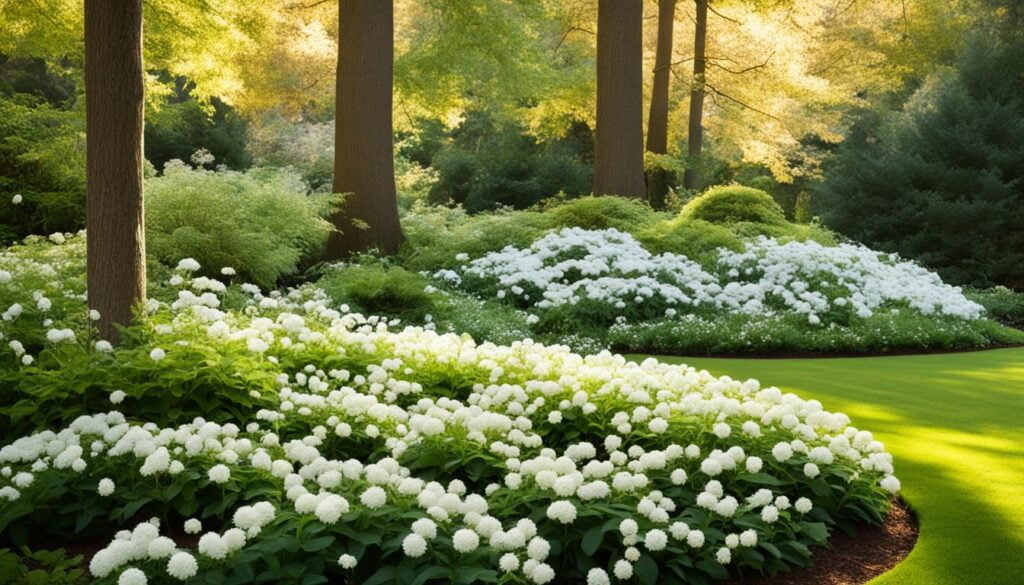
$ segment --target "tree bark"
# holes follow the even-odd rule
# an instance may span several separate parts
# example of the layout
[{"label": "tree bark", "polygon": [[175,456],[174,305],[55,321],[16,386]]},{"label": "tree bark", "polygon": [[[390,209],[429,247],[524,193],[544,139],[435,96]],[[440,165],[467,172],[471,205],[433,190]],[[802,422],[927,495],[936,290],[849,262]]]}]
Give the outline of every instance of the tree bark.
[{"label": "tree bark", "polygon": [[393,4],[391,0],[339,0],[338,62],[336,81],[336,119],[333,192],[347,194],[343,207],[332,215],[332,222],[339,231],[329,236],[325,250],[325,260],[345,259],[355,253],[376,249],[387,254],[395,253],[404,239],[399,221],[394,172],[392,122],[393,35]]},{"label": "tree bark", "polygon": [[[649,113],[646,148],[649,152],[662,155],[667,153],[667,145],[670,70],[672,57],[675,7],[676,0],[659,0],[657,43],[651,103]],[[654,169],[649,173],[647,186],[648,202],[656,209],[664,208],[672,173],[663,169]]]},{"label": "tree bark", "polygon": [[643,161],[642,46],[642,0],[598,0],[597,59],[597,118],[595,144],[594,195],[608,194],[642,198],[645,194]]},{"label": "tree bark", "polygon": [[131,322],[133,308],[145,301],[146,291],[143,185],[143,126],[144,92],[142,52],[142,0],[85,0],[86,169],[87,282],[89,307],[99,312],[98,330],[102,338],[113,341],[119,338],[118,326]]},{"label": "tree bark", "polygon": [[684,188],[689,189],[697,189],[700,184],[700,177],[699,168],[702,148],[703,134],[702,120],[705,91],[706,51],[708,7],[708,0],[695,0],[696,6],[696,21],[694,43],[693,82],[690,99],[688,131],[688,157],[687,168],[684,174]]}]

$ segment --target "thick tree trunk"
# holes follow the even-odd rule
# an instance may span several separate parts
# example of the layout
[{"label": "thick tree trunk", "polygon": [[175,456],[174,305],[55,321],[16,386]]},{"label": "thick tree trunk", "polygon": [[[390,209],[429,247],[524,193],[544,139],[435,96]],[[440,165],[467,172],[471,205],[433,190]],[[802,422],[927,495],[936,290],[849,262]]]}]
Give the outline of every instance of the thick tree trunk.
[{"label": "thick tree trunk", "polygon": [[399,219],[394,172],[392,124],[393,30],[393,4],[391,0],[339,0],[339,43],[336,88],[336,118],[333,193],[347,193],[343,208],[332,216],[332,222],[341,232],[330,234],[325,251],[325,259],[344,259],[355,253],[376,249],[388,254],[396,252],[403,240]]},{"label": "thick tree trunk", "polygon": [[699,187],[700,181],[699,169],[703,137],[703,107],[705,95],[706,47],[707,32],[708,0],[695,0],[696,6],[696,17],[693,70],[693,86],[691,90],[688,129],[688,167],[684,174],[684,188],[689,189],[695,189]]},{"label": "thick tree trunk", "polygon": [[598,0],[597,77],[597,117],[595,146],[594,194],[609,194],[632,197],[645,197],[643,162],[642,45],[642,0]]},{"label": "thick tree trunk", "polygon": [[99,333],[105,339],[116,341],[119,336],[116,326],[129,324],[134,307],[145,300],[146,288],[143,188],[143,115],[144,97],[142,51],[142,0],[85,0],[85,62],[86,108],[87,278],[89,307],[100,312]]},{"label": "thick tree trunk", "polygon": [[[647,151],[657,154],[667,154],[667,146],[670,72],[673,44],[674,18],[676,0],[659,0],[657,43],[652,92],[647,131]],[[659,209],[664,208],[672,173],[662,169],[653,169],[648,177],[647,188],[648,200],[652,207]]]}]

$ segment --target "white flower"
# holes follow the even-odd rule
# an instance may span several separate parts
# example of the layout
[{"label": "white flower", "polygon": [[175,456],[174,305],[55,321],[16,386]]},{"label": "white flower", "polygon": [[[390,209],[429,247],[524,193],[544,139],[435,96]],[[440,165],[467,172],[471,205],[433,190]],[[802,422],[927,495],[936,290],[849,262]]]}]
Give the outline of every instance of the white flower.
[{"label": "white flower", "polygon": [[545,563],[539,563],[533,570],[530,575],[531,580],[539,585],[542,585],[550,582],[555,578],[555,573],[552,567]]},{"label": "white flower", "polygon": [[752,529],[748,529],[741,533],[739,538],[740,540],[740,544],[745,547],[753,547],[757,545],[758,540],[758,536],[756,531]]},{"label": "white flower", "polygon": [[593,568],[588,571],[586,585],[610,585],[610,578],[606,571],[600,568]]},{"label": "white flower", "polygon": [[648,550],[655,551],[662,551],[667,545],[668,541],[668,537],[666,533],[659,529],[654,529],[647,532],[644,539],[644,545]]},{"label": "white flower", "polygon": [[207,556],[213,559],[218,560],[224,559],[228,555],[229,549],[228,545],[220,535],[215,533],[210,532],[201,536],[198,543],[198,550],[202,555]]},{"label": "white flower", "polygon": [[814,478],[820,475],[820,471],[817,465],[813,463],[806,463],[803,468],[803,473],[809,478]]},{"label": "white flower", "polygon": [[499,560],[499,567],[503,572],[508,573],[518,570],[520,566],[519,558],[513,553],[504,553]]},{"label": "white flower", "polygon": [[812,501],[806,497],[802,497],[797,499],[794,505],[795,509],[801,514],[805,514],[811,511],[813,507]]},{"label": "white flower", "polygon": [[731,563],[732,555],[731,550],[727,547],[720,547],[716,553],[715,559],[718,563],[723,565]]},{"label": "white flower", "polygon": [[221,268],[220,273],[225,276],[234,276],[237,274],[236,270],[232,267],[228,267],[226,266]]},{"label": "white flower", "polygon": [[177,552],[170,557],[167,564],[167,571],[170,576],[182,581],[187,580],[195,576],[198,572],[198,564],[195,558],[189,552]]},{"label": "white flower", "polygon": [[761,517],[764,522],[769,524],[773,523],[777,521],[779,517],[779,511],[777,507],[770,505],[763,507],[761,513]]},{"label": "white flower", "polygon": [[197,534],[202,531],[202,525],[200,520],[193,518],[184,521],[184,531],[188,534]]},{"label": "white flower", "polygon": [[899,492],[901,487],[900,481],[894,476],[890,475],[881,480],[880,485],[882,488],[890,493],[894,494]]},{"label": "white flower", "polygon": [[154,348],[149,354],[149,356],[153,361],[158,362],[162,360],[166,357],[166,352],[161,348]]},{"label": "white flower", "polygon": [[217,464],[208,471],[208,477],[210,481],[219,484],[223,484],[230,480],[230,471],[228,467],[222,464]]},{"label": "white flower", "polygon": [[352,569],[356,567],[358,562],[354,556],[350,554],[343,554],[338,558],[338,563],[342,568],[347,570]]},{"label": "white flower", "polygon": [[705,536],[703,532],[699,530],[690,530],[686,537],[686,541],[689,546],[693,548],[699,548],[703,546],[705,542]]},{"label": "white flower", "polygon": [[115,484],[110,478],[104,478],[99,481],[97,490],[100,496],[106,497],[112,495],[115,490]]},{"label": "white flower", "polygon": [[479,546],[479,537],[474,531],[464,528],[455,532],[452,539],[455,550],[461,553],[466,553],[471,552]]},{"label": "white flower", "polygon": [[613,571],[615,577],[621,580],[627,580],[633,577],[633,565],[628,561],[624,559],[620,559],[614,564]]},{"label": "white flower", "polygon": [[198,271],[200,268],[200,264],[195,260],[191,258],[186,258],[179,261],[177,265],[177,270],[180,270],[190,272]]},{"label": "white flower", "polygon": [[577,511],[574,505],[570,502],[566,500],[559,500],[551,503],[547,509],[547,517],[563,524],[570,524],[574,522],[577,516]]},{"label": "white flower", "polygon": [[405,555],[412,558],[416,558],[421,556],[427,551],[427,542],[421,535],[414,533],[410,533],[402,540],[402,548]]},{"label": "white flower", "polygon": [[387,501],[387,494],[380,486],[372,486],[363,492],[360,498],[361,503],[368,508],[373,509],[379,508],[385,505]]},{"label": "white flower", "polygon": [[118,578],[118,585],[147,585],[147,578],[144,572],[136,568],[132,567],[123,571]]},{"label": "white flower", "polygon": [[334,494],[328,494],[324,496],[316,507],[315,514],[320,521],[329,525],[333,525],[339,520],[341,516],[349,511],[349,505],[346,499],[341,496]]},{"label": "white flower", "polygon": [[12,204],[16,205],[21,204],[23,200],[23,196],[20,194],[16,194],[11,198]]}]

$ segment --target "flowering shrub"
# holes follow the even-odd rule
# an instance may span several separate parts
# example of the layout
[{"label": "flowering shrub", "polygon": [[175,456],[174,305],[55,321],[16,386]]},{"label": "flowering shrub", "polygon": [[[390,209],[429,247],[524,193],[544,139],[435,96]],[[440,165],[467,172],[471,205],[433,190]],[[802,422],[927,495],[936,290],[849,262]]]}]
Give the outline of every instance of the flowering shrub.
[{"label": "flowering shrub", "polygon": [[[973,345],[1022,340],[1019,334],[984,319],[984,307],[966,298],[960,289],[944,284],[939,277],[914,263],[854,245],[825,246],[814,241],[779,241],[763,236],[747,242],[741,251],[721,247],[700,263],[674,252],[651,253],[630,235],[614,229],[594,230],[568,228],[545,235],[526,248],[509,247],[471,259],[468,254],[458,255],[459,269],[436,271],[436,280],[486,299],[498,299],[530,312],[539,332],[563,333],[585,331],[631,348],[651,348],[656,346],[627,344],[632,335],[606,335],[610,325],[620,332],[656,323],[660,331],[685,323],[716,322],[723,319],[761,329],[781,322],[795,334],[794,345],[824,350]],[[722,339],[708,340],[713,331],[688,344],[685,334],[670,336],[679,346],[656,345],[663,350],[702,349],[712,345],[736,347]],[[894,329],[887,324],[898,321],[908,335],[874,335],[872,331]],[[843,332],[860,331],[861,344],[842,339]],[[768,345],[779,345],[767,340],[752,350],[769,350]],[[728,334],[720,329],[718,339]]]},{"label": "flowering shrub", "polygon": [[[19,372],[21,380],[44,378],[65,367],[88,368],[89,360],[68,360],[76,353],[119,369],[129,383],[111,378],[102,398],[78,396],[90,410],[59,428],[6,437],[0,452],[0,532],[17,543],[31,534],[56,538],[104,536],[109,543],[89,560],[89,571],[99,584],[175,583],[195,578],[208,583],[320,583],[342,579],[363,584],[448,582],[698,582],[727,577],[731,567],[775,572],[808,563],[811,546],[825,544],[831,529],[881,520],[898,485],[891,457],[869,432],[851,427],[849,418],[791,394],[650,359],[638,364],[606,352],[583,357],[562,346],[545,346],[527,340],[501,346],[412,326],[395,332],[385,322],[332,306],[314,285],[268,295],[251,285],[223,290],[203,278],[181,278],[179,298],[172,303],[151,302],[120,348],[98,352],[79,331],[74,340],[42,342],[34,364],[26,366],[8,349],[0,350],[0,368]],[[213,369],[183,411],[156,413],[152,403],[164,404],[162,378]],[[207,409],[204,401],[214,397],[235,407]],[[155,382],[145,385],[127,375],[135,369]],[[179,274],[195,273],[195,263],[182,261]],[[5,286],[19,286],[21,275],[13,272]]]}]

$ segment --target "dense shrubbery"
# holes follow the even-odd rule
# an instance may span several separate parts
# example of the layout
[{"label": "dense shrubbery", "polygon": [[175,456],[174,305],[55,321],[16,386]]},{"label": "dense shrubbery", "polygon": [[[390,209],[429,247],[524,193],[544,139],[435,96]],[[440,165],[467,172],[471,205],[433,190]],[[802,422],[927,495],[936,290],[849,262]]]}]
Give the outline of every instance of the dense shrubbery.
[{"label": "dense shrubbery", "polygon": [[870,245],[916,259],[952,282],[980,286],[999,284],[1019,289],[1024,288],[1024,154],[1020,145],[1024,130],[1024,45],[1018,40],[1011,42],[980,34],[972,39],[955,70],[936,73],[906,104],[903,110],[887,117],[868,112],[843,144],[817,201],[828,224],[846,235]]},{"label": "dense shrubbery", "polygon": [[244,172],[195,168],[173,160],[165,168],[163,174],[146,182],[146,218],[148,254],[172,267],[180,258],[191,257],[210,270],[206,274],[217,275],[222,267],[234,268],[242,278],[271,287],[281,276],[295,272],[304,258],[319,252],[331,226],[323,217],[336,200],[326,195],[309,195],[299,176],[287,171],[255,168]]},{"label": "dense shrubbery", "polygon": [[473,259],[464,254],[457,257],[462,266],[455,270],[445,269],[436,273],[438,281],[485,299],[497,299],[529,312],[537,335],[584,347],[609,343],[622,350],[676,352],[874,351],[900,349],[971,347],[999,343],[1024,342],[1024,335],[982,318],[985,309],[919,266],[853,245],[824,246],[816,242],[780,241],[765,238],[745,241],[740,251],[720,248],[695,260],[670,252],[654,255],[629,235],[613,229],[598,231],[569,228],[551,233],[525,248],[508,247]]},{"label": "dense shrubbery", "polygon": [[686,204],[679,215],[686,219],[701,220],[717,224],[725,224],[743,222],[751,222],[767,224],[780,224],[785,222],[784,212],[769,194],[759,189],[733,185],[712,188]]},{"label": "dense shrubbery", "polygon": [[[195,263],[181,262],[175,303],[150,302],[117,349],[94,342],[85,325],[52,330],[45,309],[0,322],[5,338],[34,335],[41,345],[0,347],[0,371],[15,382],[9,393],[33,402],[33,389],[48,386],[50,394],[37,410],[53,413],[53,421],[23,416],[39,432],[21,438],[5,423],[0,458],[0,532],[6,542],[100,538],[109,543],[88,562],[95,583],[200,581],[239,584],[260,580],[311,585],[344,579],[362,583],[578,582],[636,578],[640,582],[710,582],[737,568],[772,573],[809,563],[810,547],[824,545],[831,531],[881,520],[898,485],[891,458],[869,432],[849,427],[849,418],[782,391],[656,362],[632,363],[608,353],[585,357],[526,341],[502,347],[416,328],[393,332],[381,321],[339,311],[316,285],[265,295],[251,285],[226,289],[205,278],[190,278]],[[69,245],[5,254],[13,268],[1,289],[26,305],[41,294],[54,296],[53,305],[84,314],[84,301],[72,291],[58,298],[59,275],[45,266]]]}]

